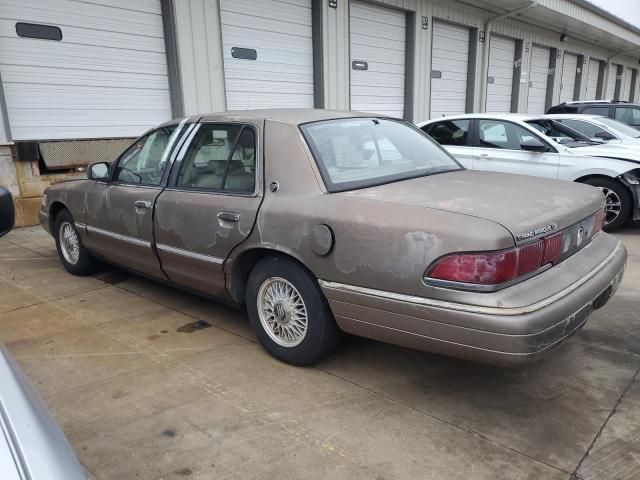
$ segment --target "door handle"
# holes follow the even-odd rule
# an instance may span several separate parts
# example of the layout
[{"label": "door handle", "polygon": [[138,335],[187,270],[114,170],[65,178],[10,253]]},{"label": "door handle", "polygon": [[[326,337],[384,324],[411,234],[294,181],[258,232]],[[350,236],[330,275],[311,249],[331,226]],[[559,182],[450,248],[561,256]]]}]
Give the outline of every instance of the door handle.
[{"label": "door handle", "polygon": [[151,208],[151,203],[150,201],[138,200],[134,202],[134,206],[137,208],[140,208],[147,209]]},{"label": "door handle", "polygon": [[217,216],[218,219],[221,220],[233,222],[238,222],[240,218],[240,214],[235,212],[224,211],[218,213]]},{"label": "door handle", "polygon": [[479,156],[482,157],[489,157],[489,154],[485,153],[480,153]]}]

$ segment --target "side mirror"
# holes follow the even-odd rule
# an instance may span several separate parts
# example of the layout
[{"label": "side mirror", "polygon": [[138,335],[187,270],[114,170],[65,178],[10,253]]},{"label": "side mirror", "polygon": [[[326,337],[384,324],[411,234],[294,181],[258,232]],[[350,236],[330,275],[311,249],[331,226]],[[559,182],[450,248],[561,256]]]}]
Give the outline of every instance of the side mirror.
[{"label": "side mirror", "polygon": [[5,187],[0,187],[0,237],[6,234],[13,228],[15,219],[14,202],[11,194]]},{"label": "side mirror", "polygon": [[108,179],[109,175],[109,163],[105,162],[92,163],[87,170],[87,178],[91,180],[96,180],[96,181]]},{"label": "side mirror", "polygon": [[594,135],[595,138],[606,141],[615,139],[617,138],[608,132],[604,131],[596,131]]},{"label": "side mirror", "polygon": [[526,151],[537,152],[547,152],[547,146],[539,140],[535,138],[531,138],[521,143],[521,149]]}]

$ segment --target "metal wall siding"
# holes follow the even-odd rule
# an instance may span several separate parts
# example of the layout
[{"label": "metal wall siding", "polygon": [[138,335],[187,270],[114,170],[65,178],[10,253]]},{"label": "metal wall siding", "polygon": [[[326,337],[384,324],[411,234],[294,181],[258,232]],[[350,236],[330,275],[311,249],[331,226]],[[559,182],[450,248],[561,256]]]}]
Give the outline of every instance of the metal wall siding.
[{"label": "metal wall siding", "polygon": [[489,62],[488,76],[492,78],[493,82],[487,84],[486,112],[510,112],[511,107],[512,87],[514,67],[515,51],[516,47],[515,40],[492,35],[490,39]]},{"label": "metal wall siding", "polygon": [[435,19],[433,23],[432,56],[432,72],[439,72],[440,78],[431,78],[431,107],[430,118],[446,115],[465,113],[466,107],[466,102],[469,43],[469,28],[451,24]]},{"label": "metal wall siding", "polygon": [[350,73],[350,104],[352,110],[370,111],[395,117],[402,118],[404,110],[405,60],[405,41],[406,35],[405,16],[403,12],[359,2],[350,2],[350,43],[351,61],[367,61],[367,70],[352,69]]},{"label": "metal wall siding", "polygon": [[[311,0],[289,3],[277,0],[264,0],[257,2],[246,0],[221,0],[220,4],[227,110],[258,108],[299,107],[310,107],[314,106],[312,23]],[[231,51],[235,47],[256,50],[257,60],[234,58]]]},{"label": "metal wall siding", "polygon": [[[13,140],[25,140],[137,136],[152,126],[171,117],[171,111],[161,8],[158,0],[141,2],[126,8],[122,1],[82,2],[70,0],[38,0],[27,3],[19,0],[1,0],[0,5],[0,68]],[[43,40],[18,37],[14,28],[17,21],[55,25],[62,29],[62,41]]]},{"label": "metal wall siding", "polygon": [[623,75],[622,88],[620,98],[622,100],[629,101],[631,93],[631,83],[632,71],[630,68],[626,68]]},{"label": "metal wall siding", "polygon": [[560,96],[560,102],[566,102],[573,101],[574,99],[576,77],[577,75],[578,59],[577,55],[571,53],[565,52],[563,59]]}]

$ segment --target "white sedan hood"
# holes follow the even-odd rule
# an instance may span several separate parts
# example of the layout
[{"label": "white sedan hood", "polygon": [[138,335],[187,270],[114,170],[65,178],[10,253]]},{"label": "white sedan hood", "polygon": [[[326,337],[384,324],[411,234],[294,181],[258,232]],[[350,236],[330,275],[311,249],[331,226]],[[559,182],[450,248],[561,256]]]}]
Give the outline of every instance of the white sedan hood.
[{"label": "white sedan hood", "polygon": [[[636,164],[640,164],[640,144],[636,145],[610,144],[601,144],[582,147],[570,148],[569,151],[574,154],[587,156],[591,156],[623,160],[635,163]],[[632,165],[630,168],[634,168]]]}]

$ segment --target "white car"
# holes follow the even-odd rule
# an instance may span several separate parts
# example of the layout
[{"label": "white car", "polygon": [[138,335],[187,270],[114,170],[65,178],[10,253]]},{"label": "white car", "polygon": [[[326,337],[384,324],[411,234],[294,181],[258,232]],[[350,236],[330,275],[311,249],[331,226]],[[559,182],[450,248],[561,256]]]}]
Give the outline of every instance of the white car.
[{"label": "white car", "polygon": [[541,116],[479,113],[437,118],[417,125],[445,148],[465,167],[469,169],[502,172],[553,178],[590,184],[602,190],[606,200],[606,213],[605,228],[610,231],[620,227],[629,220],[640,221],[640,146],[614,145],[596,142],[555,120]]},{"label": "white car", "polygon": [[540,117],[555,120],[586,136],[595,141],[607,144],[614,144],[633,145],[640,146],[640,130],[634,128],[617,120],[597,115],[573,114],[549,114]]}]

